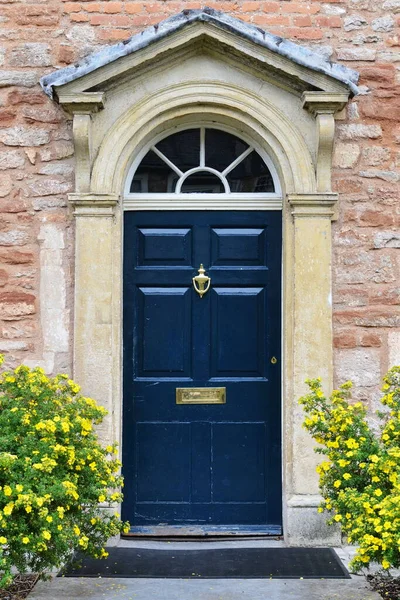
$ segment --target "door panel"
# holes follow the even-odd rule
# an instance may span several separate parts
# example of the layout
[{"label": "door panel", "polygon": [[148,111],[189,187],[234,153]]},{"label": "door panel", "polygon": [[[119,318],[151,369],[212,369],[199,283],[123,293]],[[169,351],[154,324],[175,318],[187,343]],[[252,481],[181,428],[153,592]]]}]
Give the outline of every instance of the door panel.
[{"label": "door panel", "polygon": [[262,369],[265,364],[265,329],[264,324],[265,296],[263,288],[248,288],[244,289],[230,288],[213,288],[210,292],[212,296],[212,318],[210,342],[212,367],[211,369],[212,377],[263,377]]},{"label": "door panel", "polygon": [[[181,524],[222,525],[264,525],[277,531],[281,523],[280,402],[280,318],[281,216],[279,212],[150,211],[125,213],[124,260],[124,403],[123,458],[125,481],[124,517],[134,525]],[[176,404],[177,387],[226,387],[226,404]],[[211,290],[201,299],[192,286],[192,277],[197,274],[201,262],[211,278]],[[279,359],[274,367],[270,361],[273,355]]]},{"label": "door panel", "polygon": [[139,377],[161,377],[190,376],[191,342],[191,290],[187,288],[139,288],[137,302],[138,312],[137,316],[140,326],[139,331],[137,353],[137,371]]}]

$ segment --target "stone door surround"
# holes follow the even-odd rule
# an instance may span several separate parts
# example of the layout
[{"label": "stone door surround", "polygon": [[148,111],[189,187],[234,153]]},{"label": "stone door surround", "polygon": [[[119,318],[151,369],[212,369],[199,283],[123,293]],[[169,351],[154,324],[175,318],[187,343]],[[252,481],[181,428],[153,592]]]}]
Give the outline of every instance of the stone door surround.
[{"label": "stone door surround", "polygon": [[324,65],[322,58],[285,40],[278,44],[275,36],[261,35],[256,28],[216,12],[190,11],[191,18],[180,16],[133,38],[123,47],[119,44],[74,68],[69,67],[44,79],[43,85],[72,116],[76,163],[76,190],[68,197],[75,218],[76,236],[75,263],[74,376],[86,393],[92,395],[110,411],[101,433],[105,441],[121,439],[122,375],[122,216],[124,208],[134,209],[131,201],[124,206],[123,192],[127,175],[133,161],[146,146],[164,134],[194,123],[215,123],[245,137],[269,156],[279,176],[283,201],[283,365],[283,507],[285,540],[290,544],[340,544],[336,531],[326,528],[324,517],[317,513],[319,498],[312,439],[301,427],[303,416],[296,400],[305,390],[304,379],[320,375],[328,388],[332,385],[331,227],[337,195],[331,190],[331,165],[335,126],[334,114],[344,107],[351,93],[355,93],[355,74],[337,65]]}]

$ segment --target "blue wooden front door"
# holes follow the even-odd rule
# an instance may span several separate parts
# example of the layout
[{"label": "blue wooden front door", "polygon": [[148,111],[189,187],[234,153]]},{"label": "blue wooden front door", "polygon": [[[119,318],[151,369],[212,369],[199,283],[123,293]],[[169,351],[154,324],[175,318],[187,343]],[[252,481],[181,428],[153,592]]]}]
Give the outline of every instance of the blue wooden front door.
[{"label": "blue wooden front door", "polygon": [[[281,212],[178,211],[162,212],[125,212],[124,261],[124,405],[123,468],[125,479],[123,515],[133,525],[181,524],[216,525],[264,525],[266,529],[277,533],[281,524],[281,422],[280,417],[281,277]],[[226,404],[176,404],[176,388],[226,388]],[[210,289],[201,299],[192,284],[201,262],[211,280]]]}]

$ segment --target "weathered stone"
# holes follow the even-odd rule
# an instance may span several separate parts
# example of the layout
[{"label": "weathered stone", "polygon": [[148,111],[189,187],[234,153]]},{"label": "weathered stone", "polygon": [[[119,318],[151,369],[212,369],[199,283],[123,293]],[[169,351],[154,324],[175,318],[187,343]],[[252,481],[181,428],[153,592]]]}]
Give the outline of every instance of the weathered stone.
[{"label": "weathered stone", "polygon": [[365,315],[356,316],[354,320],[355,324],[359,326],[372,327],[392,327],[396,328],[400,327],[400,314],[394,314],[392,309],[390,312],[376,311],[369,310]]},{"label": "weathered stone", "polygon": [[356,144],[346,143],[340,142],[335,145],[334,157],[333,160],[333,165],[336,167],[345,169],[354,167],[360,155],[360,147]]},{"label": "weathered stone", "polygon": [[55,197],[51,196],[40,198],[34,198],[32,201],[32,206],[35,211],[47,210],[50,209],[59,208],[67,206],[67,200],[64,198]]},{"label": "weathered stone", "polygon": [[87,44],[94,41],[96,35],[93,27],[89,25],[75,25],[70,28],[65,34],[67,38],[72,42],[77,45]]},{"label": "weathered stone", "polygon": [[337,351],[337,379],[340,384],[350,380],[357,386],[364,387],[377,386],[380,382],[380,363],[379,350],[371,349],[358,348],[356,349],[342,349]]},{"label": "weathered stone", "polygon": [[32,105],[37,104],[44,104],[47,100],[42,92],[31,90],[27,90],[13,89],[8,95],[8,102],[10,105],[21,104],[28,104]]},{"label": "weathered stone", "polygon": [[374,248],[378,249],[388,247],[396,248],[400,248],[400,232],[396,231],[381,231],[376,233],[374,237]]},{"label": "weathered stone", "polygon": [[21,292],[17,292],[6,292],[0,293],[0,318],[7,320],[13,320],[13,319],[35,313],[35,296]]},{"label": "weathered stone", "polygon": [[350,31],[362,28],[363,26],[367,25],[367,22],[363,16],[359,15],[353,15],[346,17],[344,20],[344,24],[343,26],[345,31]]},{"label": "weathered stone", "polygon": [[382,32],[386,32],[390,31],[394,28],[395,24],[395,21],[392,16],[388,15],[384,15],[386,16],[380,17],[372,21],[371,25],[373,30]]},{"label": "weathered stone", "polygon": [[358,120],[359,118],[358,102],[350,102],[347,107],[347,112],[349,121],[350,120]]},{"label": "weathered stone", "polygon": [[355,45],[360,45],[377,43],[380,41],[380,37],[377,35],[366,35],[363,33],[358,33],[358,34],[354,36],[351,40],[351,42]]},{"label": "weathered stone", "polygon": [[377,84],[381,87],[392,87],[396,70],[394,65],[390,64],[380,63],[379,64],[363,66],[363,67],[359,69],[362,76],[364,80],[370,81],[375,88]]},{"label": "weathered stone", "polygon": [[31,164],[35,164],[36,160],[36,150],[32,148],[27,148],[25,151],[26,156],[28,157],[29,161]]},{"label": "weathered stone", "polygon": [[388,339],[389,361],[389,367],[396,366],[400,366],[400,331],[395,332],[389,332]]},{"label": "weathered stone", "polygon": [[400,51],[395,52],[385,50],[387,51],[379,51],[377,54],[377,60],[380,62],[400,62]]},{"label": "weathered stone", "polygon": [[369,305],[380,305],[384,304],[389,305],[400,305],[400,287],[375,286],[371,286],[369,294]]},{"label": "weathered stone", "polygon": [[375,333],[369,332],[362,334],[360,341],[361,346],[366,347],[381,347],[382,345],[382,340],[381,336]]},{"label": "weathered stone", "polygon": [[73,156],[74,152],[74,148],[73,143],[69,141],[60,140],[54,142],[49,146],[40,150],[40,157],[43,162],[48,162],[53,160],[57,160]]},{"label": "weathered stone", "polygon": [[357,345],[357,336],[355,331],[343,331],[345,332],[340,332],[335,335],[333,341],[335,348],[355,348]]},{"label": "weathered stone", "polygon": [[21,350],[27,350],[29,345],[25,342],[21,341],[8,340],[0,339],[0,352],[7,352]]},{"label": "weathered stone", "polygon": [[369,138],[374,139],[378,138],[382,136],[382,130],[380,125],[349,124],[344,124],[337,127],[338,131],[339,137],[344,140],[352,140],[362,138]]},{"label": "weathered stone", "polygon": [[27,208],[25,201],[21,200],[19,197],[4,200],[0,200],[0,212],[7,213],[19,213],[26,212]]},{"label": "weathered stone", "polygon": [[49,105],[45,107],[39,107],[28,106],[23,109],[23,115],[28,122],[33,122],[56,123],[62,121],[64,117],[60,108],[54,105]]},{"label": "weathered stone", "polygon": [[28,243],[30,238],[27,232],[22,230],[12,230],[7,232],[0,232],[0,246],[10,246],[23,245]]},{"label": "weathered stone", "polygon": [[380,146],[371,146],[364,149],[362,153],[363,159],[366,164],[370,166],[378,166],[390,159],[391,152],[389,148],[385,148]]},{"label": "weathered stone", "polygon": [[366,209],[360,213],[359,218],[359,222],[361,226],[368,227],[384,227],[393,225],[394,219],[392,212],[385,211],[372,209]]},{"label": "weathered stone", "polygon": [[399,99],[395,97],[396,98],[370,98],[366,99],[366,101],[362,103],[362,111],[363,115],[369,118],[381,120],[383,119],[391,121],[397,121],[398,117],[398,107]]},{"label": "weathered stone", "polygon": [[3,248],[0,248],[0,263],[13,264],[30,264],[34,262],[34,254],[31,252],[23,252],[19,250],[16,250],[12,248],[7,249]]},{"label": "weathered stone", "polygon": [[15,150],[9,150],[5,151],[0,151],[0,170],[20,168],[24,166],[25,161],[23,156],[21,155],[19,151]]},{"label": "weathered stone", "polygon": [[48,179],[46,180],[38,180],[28,185],[29,190],[31,195],[36,196],[41,196],[63,194],[72,191],[72,184],[68,182],[64,182],[54,179]]},{"label": "weathered stone", "polygon": [[350,61],[374,61],[376,57],[376,50],[372,49],[364,48],[358,48],[351,47],[347,48],[341,48],[337,50],[337,57],[339,60]]},{"label": "weathered stone", "polygon": [[26,43],[22,45],[12,49],[9,56],[9,63],[11,66],[24,67],[42,67],[52,65],[51,56],[51,50],[49,45],[45,43]]},{"label": "weathered stone", "polygon": [[359,176],[367,178],[376,178],[381,179],[388,182],[393,183],[400,181],[400,174],[394,171],[385,171],[374,169],[375,170],[364,171],[360,171]]},{"label": "weathered stone", "polygon": [[2,269],[0,269],[0,287],[4,287],[8,280],[8,274],[6,270]]},{"label": "weathered stone", "polygon": [[346,14],[346,8],[342,6],[334,4],[322,4],[321,7],[321,13],[332,16],[342,16],[342,15]]},{"label": "weathered stone", "polygon": [[2,338],[7,339],[12,339],[24,337],[24,338],[31,337],[36,333],[37,328],[35,323],[31,320],[20,320],[15,322],[9,322],[3,325],[0,329],[0,333]]},{"label": "weathered stone", "polygon": [[64,162],[58,161],[60,162],[47,164],[43,166],[39,170],[39,174],[49,175],[53,175],[64,176],[68,177],[73,174],[74,170],[74,166],[70,163]]},{"label": "weathered stone", "polygon": [[0,141],[9,146],[39,146],[48,143],[50,138],[48,131],[31,127],[16,126],[11,128],[7,128],[0,130]]},{"label": "weathered stone", "polygon": [[5,57],[5,48],[0,48],[0,65],[1,67],[4,63]]},{"label": "weathered stone", "polygon": [[35,85],[38,81],[38,77],[35,72],[13,71],[0,71],[0,87],[15,86],[31,87]]},{"label": "weathered stone", "polygon": [[400,0],[386,0],[383,4],[383,9],[386,10],[396,13],[400,13]]},{"label": "weathered stone", "polygon": [[0,178],[0,198],[7,196],[11,191],[13,186],[13,181],[10,175],[8,174],[3,174]]}]

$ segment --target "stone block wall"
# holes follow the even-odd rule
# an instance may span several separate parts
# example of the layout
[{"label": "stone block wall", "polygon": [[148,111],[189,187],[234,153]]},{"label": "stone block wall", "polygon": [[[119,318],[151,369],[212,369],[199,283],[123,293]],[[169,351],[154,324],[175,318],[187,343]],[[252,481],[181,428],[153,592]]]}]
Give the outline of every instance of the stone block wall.
[{"label": "stone block wall", "polygon": [[[42,365],[48,372],[71,371],[71,327],[73,280],[73,220],[65,198],[73,188],[74,162],[70,118],[41,91],[37,81],[42,75],[69,64],[106,44],[115,43],[181,10],[200,7],[201,3],[182,0],[121,1],[53,0],[0,0],[0,351],[6,354],[7,365],[14,366],[21,362]],[[337,220],[334,224],[333,304],[336,381],[351,378],[356,382],[358,397],[375,400],[381,376],[391,364],[400,363],[399,257],[400,237],[400,0],[273,0],[225,0],[208,5],[307,46],[359,71],[361,92],[338,117],[338,128],[334,162],[334,187],[340,194]],[[61,285],[53,287],[55,278]]]}]

